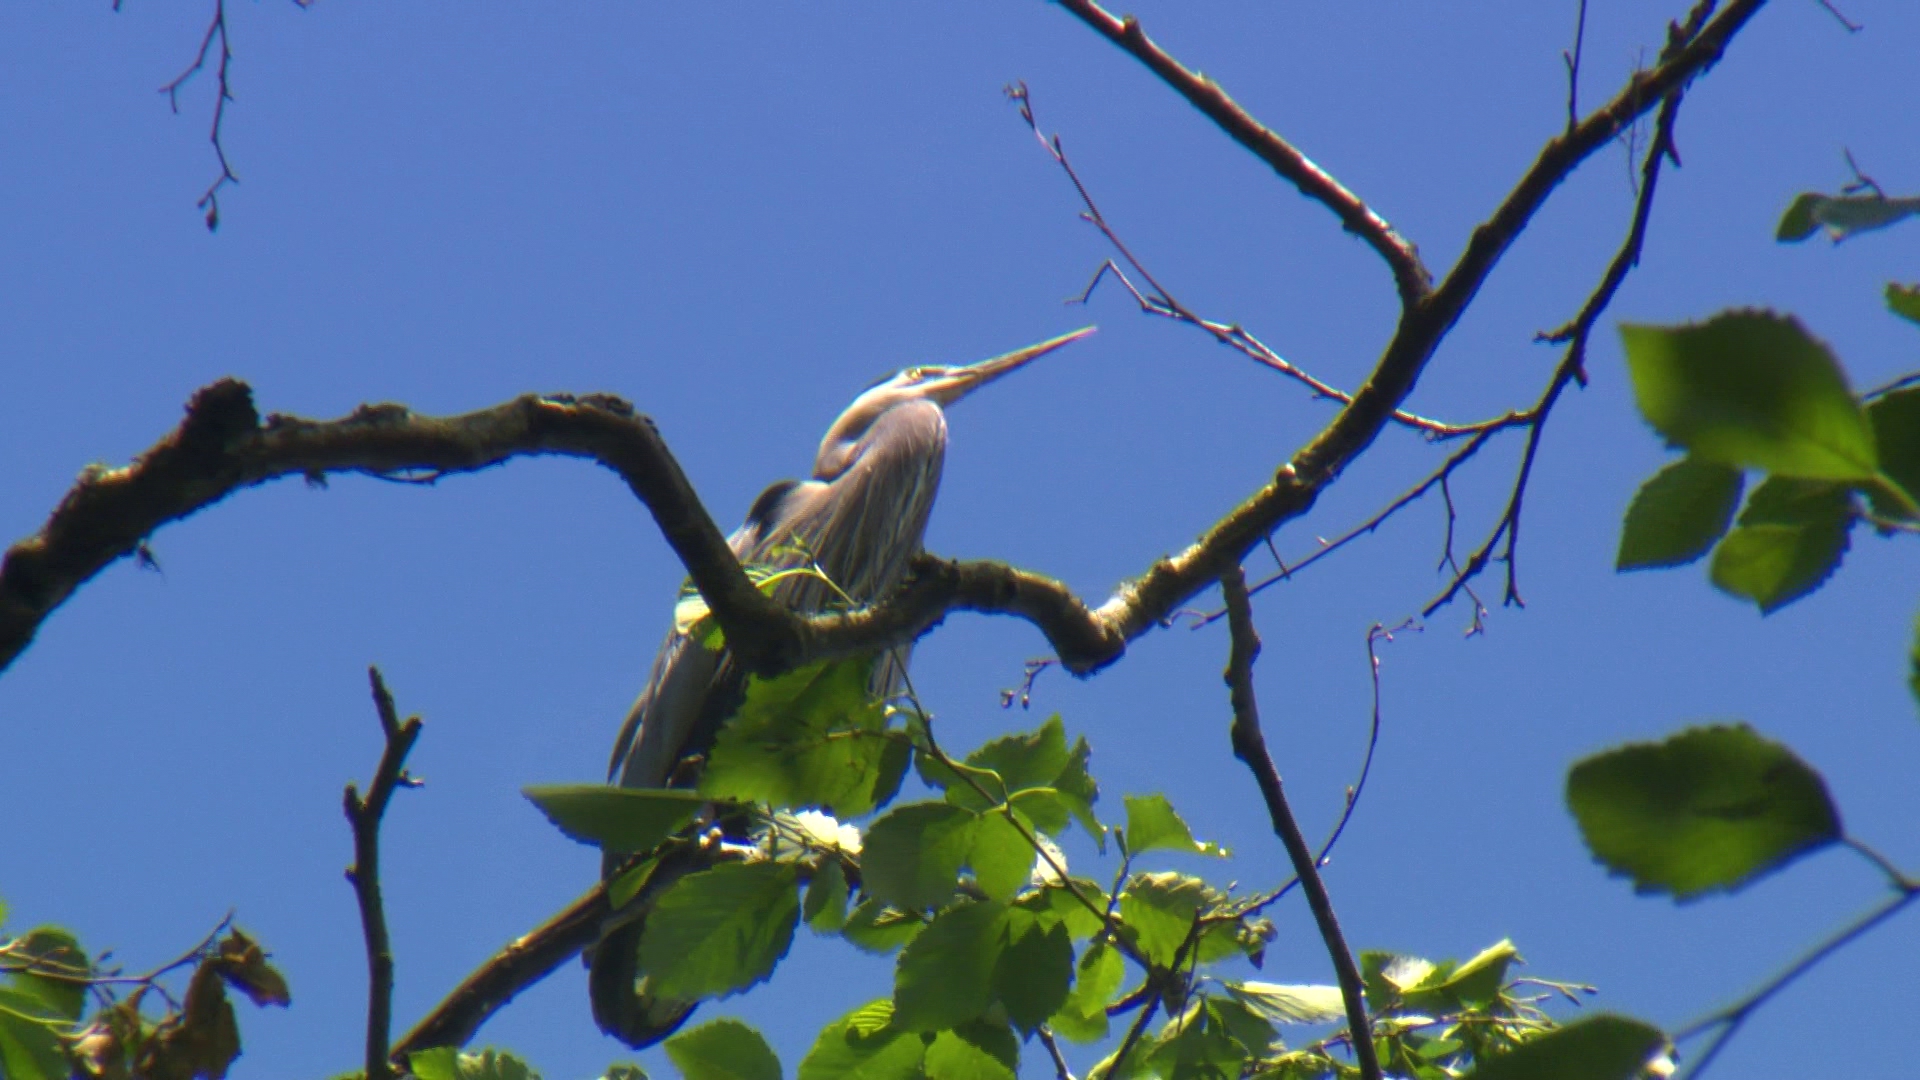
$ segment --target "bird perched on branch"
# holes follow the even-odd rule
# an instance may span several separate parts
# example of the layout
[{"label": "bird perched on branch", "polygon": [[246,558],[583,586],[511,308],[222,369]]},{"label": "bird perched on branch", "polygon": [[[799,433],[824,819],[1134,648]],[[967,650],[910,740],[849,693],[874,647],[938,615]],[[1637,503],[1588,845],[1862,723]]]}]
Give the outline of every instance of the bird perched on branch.
[{"label": "bird perched on branch", "polygon": [[[912,558],[919,553],[940,479],[947,435],[943,409],[990,382],[1093,331],[1091,327],[968,366],[919,365],[903,369],[865,390],[827,429],[809,480],[777,482],[760,495],[728,542],[741,564],[764,566],[809,559],[821,573],[787,577],[774,587],[773,596],[796,611],[821,611],[838,590],[856,605],[876,602],[903,578]],[[622,727],[614,745],[608,780],[629,787],[690,786],[721,724],[742,702],[746,676],[724,648],[712,652],[676,625],[658,653],[647,683]],[[643,894],[610,918],[590,956],[590,991],[595,1019],[602,1028],[635,1048],[650,1046],[671,1034],[691,1012],[695,1003],[660,999],[650,994],[637,957],[648,903],[663,875],[657,870]],[[876,695],[890,698],[901,689],[907,649],[901,648],[876,661],[871,686]],[[621,860],[608,857],[606,873],[617,871]]]}]

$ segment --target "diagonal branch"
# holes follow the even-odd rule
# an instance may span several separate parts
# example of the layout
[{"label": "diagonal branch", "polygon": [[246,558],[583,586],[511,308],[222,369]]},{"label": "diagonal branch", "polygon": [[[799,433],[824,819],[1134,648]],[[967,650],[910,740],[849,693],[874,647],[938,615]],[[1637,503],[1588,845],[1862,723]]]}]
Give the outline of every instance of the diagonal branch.
[{"label": "diagonal branch", "polygon": [[1274,832],[1281,840],[1303,889],[1335,971],[1344,1002],[1353,1051],[1363,1080],[1382,1080],[1382,1071],[1374,1050],[1360,973],[1340,928],[1316,860],[1286,800],[1281,779],[1264,743],[1251,671],[1260,649],[1243,572],[1236,566],[1219,578],[1229,614],[1230,652],[1225,675],[1234,715],[1230,732],[1234,754],[1250,768],[1266,805]]},{"label": "diagonal branch", "polygon": [[1337,216],[1346,230],[1360,237],[1381,256],[1392,272],[1404,307],[1411,308],[1431,291],[1432,279],[1414,247],[1357,196],[1275,132],[1258,121],[1209,78],[1184,66],[1147,37],[1136,18],[1117,19],[1093,0],[1060,0],[1060,5],[1141,62],[1241,144],[1309,198],[1321,203]]}]

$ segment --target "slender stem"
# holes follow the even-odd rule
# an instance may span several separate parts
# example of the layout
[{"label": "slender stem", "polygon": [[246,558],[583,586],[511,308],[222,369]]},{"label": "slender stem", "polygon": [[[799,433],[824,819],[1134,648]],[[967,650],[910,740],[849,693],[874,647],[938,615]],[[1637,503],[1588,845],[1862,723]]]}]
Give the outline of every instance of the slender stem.
[{"label": "slender stem", "polygon": [[1037,1037],[1047,1051],[1055,1069],[1056,1080],[1076,1080],[1065,1058],[1051,1029],[1043,1024],[1037,1029]]},{"label": "slender stem", "polygon": [[1250,768],[1268,809],[1273,829],[1284,845],[1302,887],[1336,973],[1345,1006],[1352,1048],[1363,1080],[1382,1080],[1382,1071],[1373,1046],[1360,973],[1342,933],[1329,896],[1313,855],[1283,793],[1282,782],[1264,743],[1251,671],[1261,646],[1252,621],[1251,603],[1242,571],[1236,566],[1219,578],[1228,608],[1231,645],[1225,676],[1234,712],[1230,735],[1235,755]]},{"label": "slender stem", "polygon": [[404,771],[405,759],[421,732],[422,720],[416,716],[399,721],[393,700],[377,668],[369,668],[370,683],[386,745],[365,799],[351,781],[345,789],[345,811],[353,832],[355,861],[346,873],[358,901],[367,958],[369,987],[365,1046],[366,1080],[389,1080],[394,1075],[389,1059],[394,963],[379,881],[379,827],[393,792],[399,786],[418,786]]}]

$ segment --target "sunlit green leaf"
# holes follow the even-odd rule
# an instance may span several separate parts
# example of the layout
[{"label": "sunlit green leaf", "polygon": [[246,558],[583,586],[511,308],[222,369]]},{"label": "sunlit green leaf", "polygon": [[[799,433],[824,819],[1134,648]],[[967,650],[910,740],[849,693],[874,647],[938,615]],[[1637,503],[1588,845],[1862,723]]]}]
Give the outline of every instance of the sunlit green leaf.
[{"label": "sunlit green leaf", "polygon": [[621,909],[643,890],[660,864],[660,857],[649,857],[623,869],[607,883],[608,906],[614,910]]},{"label": "sunlit green leaf", "polygon": [[1509,1051],[1482,1062],[1468,1075],[1468,1080],[1637,1080],[1643,1067],[1666,1045],[1667,1039],[1658,1029],[1638,1021],[1610,1014],[1597,1014],[1543,1034]]},{"label": "sunlit green leaf", "polygon": [[456,1080],[458,1049],[449,1045],[412,1052],[407,1056],[409,1070],[417,1080]]},{"label": "sunlit green leaf", "polygon": [[848,884],[843,866],[837,859],[829,858],[823,861],[808,884],[803,911],[803,916],[810,929],[820,933],[837,933],[845,926],[848,915]]},{"label": "sunlit green leaf", "polygon": [[666,1053],[687,1080],[781,1080],[782,1072],[777,1056],[759,1032],[738,1020],[719,1019],[672,1036],[665,1043]]},{"label": "sunlit green leaf", "polygon": [[1004,925],[1004,948],[998,960],[993,979],[995,993],[1014,1025],[1024,1033],[1030,1033],[1066,1002],[1075,962],[1067,928],[1059,923],[1047,923],[1022,908],[1008,908]]},{"label": "sunlit green leaf", "polygon": [[1625,516],[1615,567],[1621,571],[1682,565],[1703,556],[1730,526],[1743,485],[1743,474],[1738,468],[1689,456],[1666,466],[1639,489]]},{"label": "sunlit green leaf", "polygon": [[1143,1057],[1158,1076],[1189,1078],[1238,1076],[1251,1054],[1210,1006],[1210,998],[1195,996],[1182,1013],[1167,1020]]},{"label": "sunlit green leaf", "polygon": [[1061,794],[1069,810],[1090,836],[1094,838],[1102,855],[1106,849],[1106,833],[1094,815],[1092,808],[1099,795],[1098,785],[1089,770],[1091,747],[1085,736],[1077,737],[1069,753],[1069,761],[1051,786]]},{"label": "sunlit green leaf", "polygon": [[566,836],[615,854],[648,851],[692,820],[707,800],[692,792],[679,790],[626,788],[606,785],[534,785],[522,791]]},{"label": "sunlit green leaf", "polygon": [[941,905],[952,897],[961,868],[971,852],[977,815],[966,809],[943,802],[921,802],[896,807],[870,825],[865,840],[862,858],[863,889],[869,894],[895,906],[919,910]]},{"label": "sunlit green leaf", "polygon": [[1859,233],[1884,228],[1920,212],[1920,198],[1890,198],[1876,191],[1866,191],[1833,196],[1812,192],[1798,193],[1776,227],[1776,240],[1782,242],[1800,242],[1824,228],[1830,240],[1837,243]]},{"label": "sunlit green leaf", "polygon": [[894,1024],[911,1031],[939,1031],[980,1016],[993,1002],[993,974],[1004,944],[1004,927],[1007,917],[1007,906],[991,901],[964,903],[943,912],[903,950],[896,967]]},{"label": "sunlit green leaf", "polygon": [[1003,808],[980,816],[973,830],[973,840],[968,860],[974,871],[976,882],[990,899],[1009,901],[1028,883],[1036,856],[1034,847]]},{"label": "sunlit green leaf", "polygon": [[1496,998],[1506,984],[1508,969],[1520,956],[1510,940],[1504,939],[1451,970],[1442,986],[1452,999],[1462,1005],[1473,1007],[1483,1006]]},{"label": "sunlit green leaf", "polygon": [[1094,942],[1079,957],[1071,992],[1049,1022],[1053,1029],[1065,1038],[1082,1043],[1098,1042],[1107,1036],[1109,1025],[1105,1009],[1113,1001],[1125,976],[1125,962],[1118,950],[1103,942]]},{"label": "sunlit green leaf", "polygon": [[654,979],[653,991],[661,997],[686,1000],[730,994],[767,978],[788,949],[799,917],[798,867],[785,863],[727,863],[686,876],[664,891],[647,920],[640,947],[641,966]]},{"label": "sunlit green leaf", "polygon": [[1008,804],[1016,809],[1029,820],[1041,833],[1057,836],[1065,830],[1072,812],[1069,800],[1054,788],[1041,787],[1025,789],[1010,796]]},{"label": "sunlit green leaf", "polygon": [[1172,965],[1182,943],[1186,941],[1200,915],[1218,903],[1222,897],[1197,877],[1169,872],[1133,875],[1127,883],[1119,905],[1122,922],[1138,936],[1138,947],[1158,965]]},{"label": "sunlit green leaf", "polygon": [[1019,1041],[1006,1025],[982,1020],[974,1020],[937,1034],[927,1048],[924,1065],[926,1077],[942,1080],[1015,1080],[1019,1056]]},{"label": "sunlit green leaf", "polygon": [[1196,842],[1187,825],[1163,795],[1157,793],[1143,796],[1124,796],[1127,819],[1126,832],[1127,850],[1135,854],[1152,850],[1169,850],[1223,857],[1228,853],[1217,844]]},{"label": "sunlit green leaf", "polygon": [[1056,713],[1034,732],[1005,735],[990,741],[968,756],[966,762],[974,767],[992,770],[999,775],[1009,793],[1036,787],[1050,787],[1070,762],[1062,722]]},{"label": "sunlit green leaf", "polygon": [[800,669],[772,679],[750,678],[742,707],[719,733],[700,782],[700,793],[710,798],[766,803],[777,808],[824,807],[841,819],[865,815],[898,786],[904,751],[889,749],[900,736],[886,731],[885,707],[869,695],[872,659],[856,657]]},{"label": "sunlit green leaf", "polygon": [[1770,613],[1819,588],[1838,566],[1848,547],[1848,535],[1854,521],[1852,496],[1845,486],[1823,482],[1771,477],[1753,491],[1737,525],[1722,541],[1711,562],[1710,577],[1716,586],[1733,595],[1754,601],[1763,613]]},{"label": "sunlit green leaf", "polygon": [[884,1000],[861,1007],[823,1030],[798,1068],[796,1080],[920,1080],[926,1047],[920,1036],[891,1025],[892,1003]]},{"label": "sunlit green leaf", "polygon": [[1316,985],[1286,985],[1250,980],[1237,982],[1228,980],[1222,984],[1230,995],[1263,1017],[1280,1023],[1324,1023],[1342,1019],[1345,1015],[1344,1001],[1338,986]]},{"label": "sunlit green leaf", "polygon": [[1687,449],[1700,459],[1739,468],[1758,468],[1784,476],[1831,480],[1864,481],[1875,477],[1878,463],[1872,435],[1839,367],[1825,345],[1811,337],[1794,318],[1744,310],[1721,314],[1703,324],[1674,327],[1627,325],[1621,331],[1637,401],[1644,418],[1672,444]]},{"label": "sunlit green leaf", "polygon": [[539,1080],[539,1075],[522,1060],[508,1052],[489,1047],[474,1053],[459,1053],[454,1047],[436,1047],[408,1054],[409,1072],[418,1080]]},{"label": "sunlit green leaf", "polygon": [[1101,914],[1090,909],[1083,896],[1104,911],[1108,895],[1099,884],[1084,878],[1073,878],[1073,882],[1079,893],[1060,884],[1053,884],[1024,895],[1016,902],[1019,907],[1033,912],[1047,922],[1056,922],[1065,926],[1073,940],[1085,940],[1100,931],[1105,923]]},{"label": "sunlit green leaf", "polygon": [[1566,798],[1590,849],[1611,871],[1631,877],[1640,891],[1669,893],[1684,900],[1714,889],[1734,890],[1800,856],[1840,839],[1840,822],[1821,776],[1786,748],[1741,725],[1692,728],[1658,744],[1631,744],[1581,760],[1569,773]]},{"label": "sunlit green leaf", "polygon": [[925,920],[915,915],[890,908],[878,899],[867,897],[849,913],[841,933],[846,940],[865,951],[883,954],[899,949],[914,938],[926,925]]}]

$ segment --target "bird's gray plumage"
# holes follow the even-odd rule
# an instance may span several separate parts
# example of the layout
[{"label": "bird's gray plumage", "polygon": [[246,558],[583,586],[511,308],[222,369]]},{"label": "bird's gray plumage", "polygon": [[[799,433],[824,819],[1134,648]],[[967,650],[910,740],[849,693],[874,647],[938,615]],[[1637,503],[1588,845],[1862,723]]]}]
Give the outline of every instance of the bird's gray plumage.
[{"label": "bird's gray plumage", "polygon": [[[983,385],[1090,332],[1090,328],[966,367],[926,366],[907,368],[863,392],[834,422],[821,442],[810,480],[778,482],[757,498],[744,523],[728,540],[743,565],[799,565],[810,559],[855,605],[875,602],[901,580],[921,545],[939,484],[947,440],[943,408]],[[629,787],[687,786],[721,723],[739,706],[745,677],[724,649],[716,654],[677,629],[670,632],[614,745],[608,780]],[[589,959],[594,1016],[603,1029],[635,1047],[649,1046],[672,1033],[691,1011],[694,1003],[661,1000],[650,995],[638,963],[638,943],[652,899],[679,877],[702,867],[696,858],[680,857],[654,871],[641,895],[611,917]],[[816,576],[795,575],[775,585],[774,596],[796,611],[818,611],[838,595]],[[883,697],[900,690],[908,649],[901,646],[876,663],[872,686]],[[620,860],[609,858],[605,870],[611,874]]]}]

